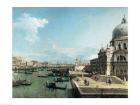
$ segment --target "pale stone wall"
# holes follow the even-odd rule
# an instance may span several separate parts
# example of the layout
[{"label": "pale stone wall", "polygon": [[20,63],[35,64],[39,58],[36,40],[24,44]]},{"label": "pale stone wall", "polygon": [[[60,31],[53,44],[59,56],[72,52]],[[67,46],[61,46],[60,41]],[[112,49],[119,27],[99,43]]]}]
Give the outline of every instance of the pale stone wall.
[{"label": "pale stone wall", "polygon": [[75,65],[75,71],[82,71],[85,67],[85,65]]}]

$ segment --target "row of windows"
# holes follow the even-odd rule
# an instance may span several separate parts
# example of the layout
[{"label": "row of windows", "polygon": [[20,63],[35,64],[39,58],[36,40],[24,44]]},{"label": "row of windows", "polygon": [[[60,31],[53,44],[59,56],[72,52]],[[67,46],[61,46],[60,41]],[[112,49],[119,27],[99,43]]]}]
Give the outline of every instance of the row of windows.
[{"label": "row of windows", "polygon": [[126,61],[126,57],[121,55],[117,57],[117,61]]},{"label": "row of windows", "polygon": [[127,73],[127,70],[116,70],[118,71],[112,70],[112,73],[115,74],[123,74]]},{"label": "row of windows", "polygon": [[119,51],[121,49],[126,49],[127,51],[127,47],[126,43],[123,44],[123,48],[122,48],[120,43],[119,42],[118,47]]}]

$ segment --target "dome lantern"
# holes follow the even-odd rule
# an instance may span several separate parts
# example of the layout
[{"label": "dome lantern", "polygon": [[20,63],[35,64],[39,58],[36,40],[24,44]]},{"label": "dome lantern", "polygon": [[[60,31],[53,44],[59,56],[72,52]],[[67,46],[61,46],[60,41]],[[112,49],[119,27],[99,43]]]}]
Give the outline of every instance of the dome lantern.
[{"label": "dome lantern", "polygon": [[125,14],[122,20],[121,24],[127,23],[127,21],[125,17]]}]

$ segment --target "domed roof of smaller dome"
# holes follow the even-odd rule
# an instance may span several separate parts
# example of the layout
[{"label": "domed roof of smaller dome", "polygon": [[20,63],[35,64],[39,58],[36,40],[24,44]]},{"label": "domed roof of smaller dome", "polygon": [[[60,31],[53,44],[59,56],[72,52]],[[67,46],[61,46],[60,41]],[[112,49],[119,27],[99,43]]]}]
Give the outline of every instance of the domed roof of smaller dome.
[{"label": "domed roof of smaller dome", "polygon": [[125,18],[123,18],[121,24],[120,24],[115,27],[113,31],[113,35],[112,39],[120,38],[120,37],[124,36],[128,36],[128,26],[127,22]]},{"label": "domed roof of smaller dome", "polygon": [[105,49],[103,48],[101,48],[99,52],[99,53],[104,52],[105,52]]}]

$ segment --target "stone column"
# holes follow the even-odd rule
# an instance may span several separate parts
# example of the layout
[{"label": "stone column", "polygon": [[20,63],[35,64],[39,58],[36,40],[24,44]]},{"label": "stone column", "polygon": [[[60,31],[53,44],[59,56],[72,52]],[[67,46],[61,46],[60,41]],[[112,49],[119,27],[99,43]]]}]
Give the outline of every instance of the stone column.
[{"label": "stone column", "polygon": [[111,73],[111,67],[112,65],[111,64],[113,52],[113,48],[111,47],[106,49],[107,62],[107,67],[106,74],[108,77]]},{"label": "stone column", "polygon": [[111,67],[110,62],[107,62],[107,66],[106,75],[109,76],[111,72]]}]

